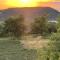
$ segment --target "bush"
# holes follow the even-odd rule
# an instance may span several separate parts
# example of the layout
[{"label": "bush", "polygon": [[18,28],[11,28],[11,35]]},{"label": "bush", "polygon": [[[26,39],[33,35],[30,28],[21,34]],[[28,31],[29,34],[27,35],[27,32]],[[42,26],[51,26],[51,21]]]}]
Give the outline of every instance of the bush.
[{"label": "bush", "polygon": [[48,29],[47,28],[47,22],[48,22],[45,16],[41,16],[37,18],[36,18],[34,22],[32,23],[32,27],[30,28],[32,28],[31,32],[32,34],[36,34],[45,35],[46,34]]},{"label": "bush", "polygon": [[48,26],[48,33],[51,34],[49,33],[57,32],[57,28],[56,23],[51,22],[51,24],[49,21]]},{"label": "bush", "polygon": [[22,36],[24,33],[25,28],[24,24],[24,20],[23,16],[20,16],[16,17],[11,17],[4,22],[4,27],[2,32],[1,35],[5,36],[16,37],[17,37],[17,38]]}]

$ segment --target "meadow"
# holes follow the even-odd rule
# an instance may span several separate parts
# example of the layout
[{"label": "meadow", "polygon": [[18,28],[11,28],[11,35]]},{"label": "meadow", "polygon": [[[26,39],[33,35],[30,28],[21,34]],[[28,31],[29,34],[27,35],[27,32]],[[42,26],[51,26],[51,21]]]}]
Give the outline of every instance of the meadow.
[{"label": "meadow", "polygon": [[[39,60],[38,56],[39,58],[39,53],[38,52],[42,51],[41,52],[41,55],[44,56],[44,54],[46,55],[47,50],[44,50],[43,52],[42,48],[36,48],[38,49],[33,48],[29,47],[31,48],[24,48],[23,44],[18,40],[12,40],[9,38],[0,38],[0,60]],[[27,43],[26,41],[25,43]],[[37,44],[36,42],[35,44]],[[32,41],[32,43],[33,43],[33,42]],[[31,44],[30,43],[30,45],[31,45]],[[32,46],[33,46],[33,45],[32,44]],[[41,51],[39,51],[39,50],[40,50]],[[45,52],[46,53],[44,53],[44,52]],[[45,59],[44,58],[44,60],[45,60]]]},{"label": "meadow", "polygon": [[[17,39],[14,40],[10,38],[0,38],[0,60],[50,60],[48,59],[55,60],[56,59],[57,60],[55,56],[53,55],[57,54],[55,52],[57,51],[50,51],[49,46],[50,45],[48,45],[50,41],[45,39],[45,42],[43,38],[39,36],[39,37],[26,36],[25,35],[24,40],[15,40]],[[40,43],[37,42],[41,41],[40,42]],[[51,52],[51,56],[50,54]],[[28,41],[28,39],[29,39],[29,40]],[[33,40],[34,39],[36,40]],[[32,42],[32,43],[31,44],[31,42]],[[38,44],[38,45],[37,46],[37,44]],[[41,46],[38,46],[39,45]]]},{"label": "meadow", "polygon": [[14,40],[10,40],[5,38],[6,39],[1,38],[0,41],[0,60],[29,60],[30,57],[30,60],[34,57],[35,53],[33,50],[24,49],[20,44],[21,43],[15,40],[14,42]]}]

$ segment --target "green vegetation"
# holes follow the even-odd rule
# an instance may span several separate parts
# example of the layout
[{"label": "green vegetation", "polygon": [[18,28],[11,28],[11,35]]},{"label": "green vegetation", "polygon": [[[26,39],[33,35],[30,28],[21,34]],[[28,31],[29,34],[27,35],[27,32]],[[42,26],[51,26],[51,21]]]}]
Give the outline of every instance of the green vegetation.
[{"label": "green vegetation", "polygon": [[32,50],[25,49],[23,48],[19,41],[15,40],[14,42],[14,40],[6,39],[2,40],[4,39],[1,40],[0,38],[0,60],[35,60],[36,55],[35,57],[36,54],[36,50],[32,49],[34,50],[30,49]]},{"label": "green vegetation", "polygon": [[[54,60],[56,59],[56,60],[59,60],[60,59],[60,18],[58,19],[58,22],[56,26],[57,27],[57,32],[56,33],[52,33],[51,36],[49,37],[50,38],[50,48],[52,53],[53,53],[53,57],[56,58]],[[53,52],[54,52],[54,53]]]},{"label": "green vegetation", "polygon": [[54,22],[49,22],[48,25],[48,32],[49,34],[53,32],[57,32],[57,26],[55,25],[58,25]]},{"label": "green vegetation", "polygon": [[37,18],[36,18],[32,25],[32,31],[30,31],[34,34],[38,34],[43,35],[47,33],[48,29],[48,26],[47,28],[48,24],[47,20],[45,16],[41,16]]},{"label": "green vegetation", "polygon": [[1,33],[2,36],[7,36],[8,37],[10,36],[13,37],[11,36],[16,37],[18,38],[24,34],[25,27],[23,23],[24,23],[24,17],[22,16],[17,16],[15,17],[11,17],[4,22],[4,25],[3,29]]},{"label": "green vegetation", "polygon": [[[1,26],[0,24],[0,60],[60,60],[60,18],[58,19],[58,23],[56,24],[57,23],[52,23],[48,22],[47,17],[43,16],[41,16],[35,19],[36,20],[32,23],[30,38],[28,37],[30,36],[27,36],[24,38],[25,31],[26,27],[24,24],[24,17],[20,15],[18,16],[13,17],[13,16],[8,19],[5,21],[4,22]],[[23,45],[21,41],[25,42],[21,39],[19,39],[19,40],[15,38],[21,38],[22,37],[24,39],[28,41],[29,39],[30,41],[30,45],[31,43],[33,46],[33,42],[38,44],[38,42],[39,42],[41,46],[42,44],[42,48],[38,48],[36,49],[32,48],[30,49],[25,47],[24,44]],[[32,38],[34,35],[35,33],[37,36],[38,37],[34,37],[33,39]],[[45,40],[43,37],[43,36],[47,37]],[[43,42],[44,40],[48,42],[47,43],[45,42],[46,43]],[[10,38],[13,37],[14,37],[14,40]],[[33,40],[32,43],[31,40],[32,40]],[[46,46],[43,45],[47,44],[46,45]],[[28,33],[26,34],[28,35]],[[39,46],[39,45],[36,45],[38,46]]]}]

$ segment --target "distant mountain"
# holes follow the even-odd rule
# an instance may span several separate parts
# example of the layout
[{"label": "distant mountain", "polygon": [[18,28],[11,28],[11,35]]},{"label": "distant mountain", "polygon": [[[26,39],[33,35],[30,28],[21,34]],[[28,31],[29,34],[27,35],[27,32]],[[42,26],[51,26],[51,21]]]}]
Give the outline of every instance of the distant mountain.
[{"label": "distant mountain", "polygon": [[48,19],[51,21],[52,20],[56,20],[57,16],[60,15],[60,12],[59,12],[56,10],[52,8],[48,7],[27,7],[23,8],[11,8],[3,10],[0,11],[0,20],[4,20],[11,16],[17,15],[18,14],[22,14],[25,18],[25,20],[30,21],[34,20],[34,18],[36,18],[38,16],[44,15],[48,15]]}]

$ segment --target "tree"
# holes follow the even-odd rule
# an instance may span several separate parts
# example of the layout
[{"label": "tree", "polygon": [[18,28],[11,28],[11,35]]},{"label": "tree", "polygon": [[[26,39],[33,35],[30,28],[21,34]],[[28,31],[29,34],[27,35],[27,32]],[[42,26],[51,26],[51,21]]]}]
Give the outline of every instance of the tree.
[{"label": "tree", "polygon": [[60,17],[58,17],[57,20],[57,32],[60,32]]},{"label": "tree", "polygon": [[11,36],[18,37],[22,36],[22,35],[24,32],[25,27],[24,24],[24,17],[22,16],[17,16],[15,17],[11,17],[5,21],[4,28],[3,32],[2,33],[6,36]]},{"label": "tree", "polygon": [[[57,32],[56,33],[52,33],[50,37],[50,48],[52,53],[53,53],[52,58],[55,58],[53,60],[59,60],[59,54],[60,54],[60,18],[57,19],[57,24],[56,27],[57,27]],[[54,52],[54,53],[53,52]]]},{"label": "tree", "polygon": [[56,23],[52,22],[48,22],[48,30],[49,34],[54,32],[58,32],[57,31]]},{"label": "tree", "polygon": [[48,32],[46,31],[48,30],[47,27],[48,20],[47,22],[46,16],[41,16],[37,18],[36,18],[32,25],[32,30],[30,31],[34,34],[38,34],[42,35]]}]

